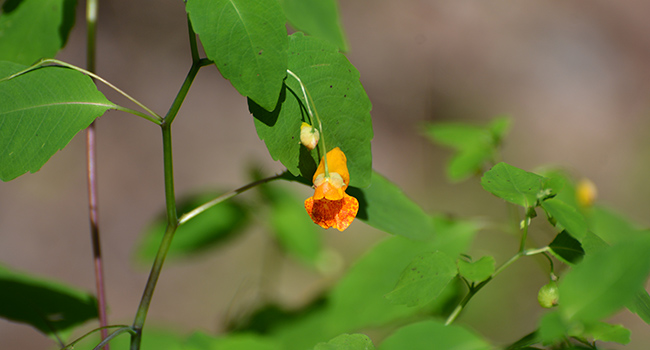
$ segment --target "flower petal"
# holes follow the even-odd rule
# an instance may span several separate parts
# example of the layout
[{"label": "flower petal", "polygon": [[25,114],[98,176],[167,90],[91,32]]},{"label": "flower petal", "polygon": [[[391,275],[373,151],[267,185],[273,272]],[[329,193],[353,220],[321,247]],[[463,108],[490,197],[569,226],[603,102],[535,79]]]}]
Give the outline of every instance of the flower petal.
[{"label": "flower petal", "polygon": [[[342,178],[345,185],[343,189],[349,184],[350,178],[347,166],[347,159],[345,155],[338,146],[327,153],[328,171],[331,173],[338,173]],[[313,182],[316,182],[317,177],[325,172],[324,165],[323,157],[313,177]]]}]

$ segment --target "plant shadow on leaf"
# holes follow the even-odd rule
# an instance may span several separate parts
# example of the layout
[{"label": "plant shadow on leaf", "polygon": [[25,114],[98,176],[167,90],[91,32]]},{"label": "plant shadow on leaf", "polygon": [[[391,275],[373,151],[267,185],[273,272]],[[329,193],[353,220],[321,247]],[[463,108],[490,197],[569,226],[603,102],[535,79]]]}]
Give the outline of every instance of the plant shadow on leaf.
[{"label": "plant shadow on leaf", "polygon": [[365,196],[364,192],[360,189],[356,187],[349,187],[346,191],[348,194],[354,197],[359,201],[359,207],[356,218],[366,221],[369,219],[368,213],[368,203]]},{"label": "plant shadow on leaf", "polygon": [[75,21],[75,11],[77,0],[65,0],[63,6],[62,19],[61,23],[59,27],[59,34],[61,41],[62,48],[66,45],[69,33],[74,25]]},{"label": "plant shadow on leaf", "polygon": [[277,103],[273,111],[268,111],[254,101],[248,97],[248,102],[249,110],[253,115],[257,119],[266,125],[272,127],[276,124],[283,104],[286,99],[286,85],[283,84]]},{"label": "plant shadow on leaf", "polygon": [[309,150],[304,147],[300,147],[300,152],[298,168],[302,174],[312,174],[316,172],[317,166]]},{"label": "plant shadow on leaf", "polygon": [[6,14],[11,12],[15,10],[23,1],[24,0],[7,0],[2,6],[2,12]]}]

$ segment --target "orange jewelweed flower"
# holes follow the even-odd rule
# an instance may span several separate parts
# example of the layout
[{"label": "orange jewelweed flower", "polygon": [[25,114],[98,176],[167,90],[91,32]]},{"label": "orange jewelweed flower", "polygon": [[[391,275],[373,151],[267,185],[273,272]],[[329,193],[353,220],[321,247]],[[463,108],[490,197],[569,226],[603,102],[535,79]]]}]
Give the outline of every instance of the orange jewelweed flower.
[{"label": "orange jewelweed flower", "polygon": [[350,181],[346,156],[337,146],[326,154],[328,165],[329,177],[325,177],[325,170],[323,158],[321,161],[313,177],[313,182],[315,190],[314,196],[305,200],[305,207],[313,222],[326,229],[334,227],[341,231],[345,230],[355,218],[359,208],[358,200],[344,192]]}]

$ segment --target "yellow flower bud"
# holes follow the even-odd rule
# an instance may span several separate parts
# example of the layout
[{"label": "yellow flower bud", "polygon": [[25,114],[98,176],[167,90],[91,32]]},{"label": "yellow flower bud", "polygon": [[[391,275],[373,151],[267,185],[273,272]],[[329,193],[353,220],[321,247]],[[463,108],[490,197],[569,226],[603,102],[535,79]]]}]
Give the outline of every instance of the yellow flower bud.
[{"label": "yellow flower bud", "polygon": [[576,195],[578,203],[583,207],[590,207],[594,202],[597,196],[597,189],[594,183],[586,178],[579,181],[576,187]]},{"label": "yellow flower bud", "polygon": [[304,146],[310,150],[313,150],[317,145],[319,141],[320,135],[318,130],[307,123],[303,122],[301,126],[300,137],[301,142]]}]

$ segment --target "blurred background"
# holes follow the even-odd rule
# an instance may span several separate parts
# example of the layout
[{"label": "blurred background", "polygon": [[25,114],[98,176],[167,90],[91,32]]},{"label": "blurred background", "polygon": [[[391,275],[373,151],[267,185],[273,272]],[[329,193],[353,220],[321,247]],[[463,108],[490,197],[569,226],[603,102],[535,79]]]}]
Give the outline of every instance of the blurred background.
[{"label": "blurred background", "polygon": [[[476,178],[455,185],[448,182],[443,168],[451,152],[433,145],[422,136],[423,122],[460,121],[482,125],[497,115],[509,114],[515,122],[503,149],[503,160],[530,171],[541,165],[561,166],[578,178],[588,177],[597,185],[600,199],[641,224],[649,225],[650,121],[650,2],[638,0],[526,1],[347,0],[340,3],[341,16],[351,49],[347,56],[361,73],[361,80],[372,102],[374,168],[397,184],[428,212],[495,221],[507,219],[506,206],[482,189]],[[64,150],[56,154],[40,171],[0,185],[0,261],[14,268],[61,281],[89,291],[95,291],[88,227],[85,170],[85,137],[81,133]],[[160,128],[132,115],[112,111],[97,120],[98,138],[100,221],[111,323],[131,323],[150,267],[134,265],[132,255],[140,233],[164,207]],[[202,68],[174,124],[174,149],[176,192],[179,197],[204,189],[230,190],[248,182],[252,166],[269,175],[283,170],[281,164],[272,161],[262,141],[257,137],[245,98],[238,94],[214,67]],[[183,1],[175,0],[99,1],[97,73],[162,115],[166,112],[191,65]],[[194,258],[168,264],[162,273],[146,324],[187,331],[199,329],[218,333],[231,315],[256,305],[263,252],[270,238],[260,223],[225,247]],[[482,291],[458,320],[499,345],[532,331],[541,311],[535,296],[546,278],[537,261],[522,259]],[[276,282],[275,298],[288,306],[303,304],[328,285],[374,242],[388,236],[356,220],[346,232],[322,231],[325,244],[340,256],[341,268],[324,276],[287,260]],[[0,342],[3,348],[48,349],[54,343],[29,327],[0,320]],[[498,265],[517,251],[518,240],[503,232],[486,230],[478,234],[471,253],[495,255]],[[85,67],[85,2],[80,0],[76,23],[67,46],[57,58]],[[632,330],[632,341],[625,349],[646,349],[650,339],[647,325],[626,310],[613,318]],[[309,187],[287,184],[302,199],[310,195]],[[540,229],[533,241],[548,242],[554,233]],[[128,106],[126,101],[102,86],[108,98]]]}]

